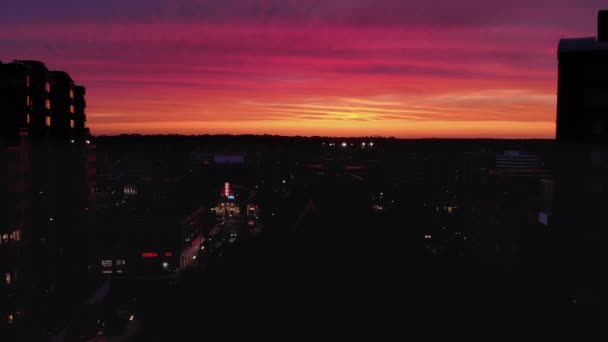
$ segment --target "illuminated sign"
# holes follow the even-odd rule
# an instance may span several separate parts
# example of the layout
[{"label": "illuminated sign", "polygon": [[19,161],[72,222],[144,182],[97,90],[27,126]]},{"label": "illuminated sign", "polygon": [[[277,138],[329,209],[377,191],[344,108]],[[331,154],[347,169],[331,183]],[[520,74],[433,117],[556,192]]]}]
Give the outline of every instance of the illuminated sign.
[{"label": "illuminated sign", "polygon": [[154,258],[158,257],[158,253],[154,252],[143,252],[142,255],[142,257],[147,258]]},{"label": "illuminated sign", "polygon": [[228,200],[229,199],[233,199],[231,200],[235,199],[235,196],[233,195],[227,195]]},{"label": "illuminated sign", "polygon": [[228,197],[229,196],[232,194],[230,184],[231,183],[227,182],[223,184],[225,185],[224,186],[223,195]]}]

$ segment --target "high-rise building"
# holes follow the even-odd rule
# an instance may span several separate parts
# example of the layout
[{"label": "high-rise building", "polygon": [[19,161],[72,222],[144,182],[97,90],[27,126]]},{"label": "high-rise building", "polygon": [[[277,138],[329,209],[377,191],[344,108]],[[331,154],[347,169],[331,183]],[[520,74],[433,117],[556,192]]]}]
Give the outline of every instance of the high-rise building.
[{"label": "high-rise building", "polygon": [[88,248],[91,229],[94,222],[95,149],[86,126],[84,87],[76,86],[68,73],[48,70],[43,63],[36,61],[14,61],[7,64],[0,63],[0,160],[2,164],[0,201],[0,270],[2,281],[0,285],[0,330],[16,334],[25,339],[39,339],[43,336],[53,336],[68,325],[83,297],[87,294]]},{"label": "high-rise building", "polygon": [[[548,260],[542,267],[547,284],[560,290],[553,295],[556,301],[576,303],[580,312],[599,309],[599,303],[605,303],[606,295],[602,286],[604,262],[606,255],[604,246],[608,240],[608,233],[605,228],[608,216],[608,117],[608,11],[600,11],[598,17],[598,37],[566,39],[560,40],[558,51],[559,68],[558,75],[557,130],[556,138],[559,158],[556,164],[554,182],[543,186],[543,193],[553,196],[553,202],[543,198],[545,208],[539,217],[539,222],[549,228],[543,249]],[[542,214],[549,212],[551,217]]]},{"label": "high-rise building", "polygon": [[556,136],[558,140],[608,140],[608,94],[608,10],[598,12],[598,37],[560,39],[558,50],[558,59],[559,63],[558,80],[557,129]]}]

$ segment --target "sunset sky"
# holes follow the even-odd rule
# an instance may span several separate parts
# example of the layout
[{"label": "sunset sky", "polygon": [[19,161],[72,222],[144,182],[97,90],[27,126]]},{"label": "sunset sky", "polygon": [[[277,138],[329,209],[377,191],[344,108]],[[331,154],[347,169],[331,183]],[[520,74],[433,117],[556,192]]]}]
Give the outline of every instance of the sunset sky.
[{"label": "sunset sky", "polygon": [[87,87],[88,122],[94,135],[126,133],[240,134],[244,133],[294,135],[429,137],[494,137],[503,138],[554,137],[557,67],[556,49],[560,37],[596,36],[596,13],[606,1],[586,0],[507,0],[419,1],[397,0],[212,0],[173,1],[145,0],[23,0],[3,2],[0,8],[0,60],[35,59],[43,61],[50,69],[67,71],[76,82]]}]

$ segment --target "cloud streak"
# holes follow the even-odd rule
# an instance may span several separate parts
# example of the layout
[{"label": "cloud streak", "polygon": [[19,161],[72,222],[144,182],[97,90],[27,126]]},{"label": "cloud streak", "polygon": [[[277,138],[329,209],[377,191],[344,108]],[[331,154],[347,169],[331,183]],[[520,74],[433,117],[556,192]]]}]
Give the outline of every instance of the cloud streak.
[{"label": "cloud streak", "polygon": [[171,128],[182,133],[240,133],[315,134],[328,133],[339,135],[382,134],[397,136],[443,136],[550,137],[554,136],[556,73],[556,47],[559,37],[595,34],[595,15],[601,1],[491,1],[469,0],[463,2],[382,0],[320,1],[248,1],[234,0],[172,1],[148,0],[91,2],[60,0],[52,2],[25,0],[4,5],[0,12],[0,59],[42,59],[50,68],[65,70],[87,87],[89,124],[95,134],[138,132],[161,132]]}]

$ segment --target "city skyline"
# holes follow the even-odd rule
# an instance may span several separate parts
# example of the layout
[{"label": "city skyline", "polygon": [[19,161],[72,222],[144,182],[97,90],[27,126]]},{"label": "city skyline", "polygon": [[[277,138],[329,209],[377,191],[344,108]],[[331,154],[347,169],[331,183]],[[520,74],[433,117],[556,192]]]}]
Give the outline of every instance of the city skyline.
[{"label": "city skyline", "polygon": [[222,336],[449,336],[596,336],[605,334],[603,314],[607,298],[604,283],[608,213],[608,10],[592,10],[593,18],[562,1],[523,6],[521,0],[490,4],[475,0],[454,7],[432,0],[422,5],[399,1],[274,1],[203,0],[187,3],[136,0],[123,3],[111,0],[101,6],[61,0],[52,8],[27,0],[1,8],[0,20],[0,203],[0,341],[179,341]]},{"label": "city skyline", "polygon": [[568,1],[528,3],[516,1],[493,3],[471,0],[457,6],[438,1],[417,2],[407,1],[332,1],[250,2],[205,0],[182,3],[157,1],[86,3],[26,1],[6,5],[1,13],[0,58],[5,64],[13,59],[39,59],[54,69],[65,70],[87,85],[88,123],[94,135],[132,133],[328,135],[335,136],[393,136],[403,138],[553,138],[555,134],[557,43],[561,37],[596,36],[595,17],[600,1]]}]

